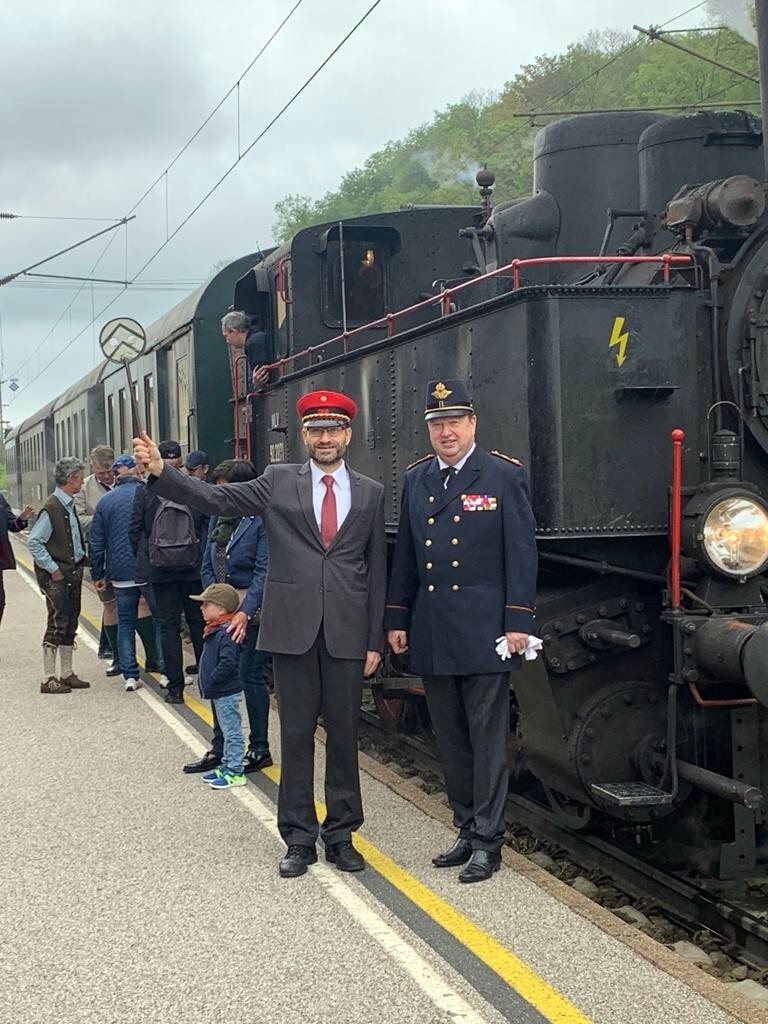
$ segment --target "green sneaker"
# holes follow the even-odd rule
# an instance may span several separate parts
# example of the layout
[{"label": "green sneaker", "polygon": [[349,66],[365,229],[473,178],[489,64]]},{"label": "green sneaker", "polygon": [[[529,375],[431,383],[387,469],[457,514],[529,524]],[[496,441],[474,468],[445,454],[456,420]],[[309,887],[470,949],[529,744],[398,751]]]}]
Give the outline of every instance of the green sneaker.
[{"label": "green sneaker", "polygon": [[211,780],[209,784],[211,789],[224,789],[246,785],[246,778],[244,774],[236,774],[222,770],[217,778]]}]

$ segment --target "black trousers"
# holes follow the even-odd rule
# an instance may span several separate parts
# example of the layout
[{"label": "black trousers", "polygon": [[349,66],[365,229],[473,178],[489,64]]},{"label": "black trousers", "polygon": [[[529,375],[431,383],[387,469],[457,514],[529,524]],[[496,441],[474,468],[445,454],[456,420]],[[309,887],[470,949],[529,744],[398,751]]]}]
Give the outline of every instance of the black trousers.
[{"label": "black trousers", "polygon": [[5,591],[4,587],[3,576],[3,569],[0,569],[0,622],[2,622],[3,615],[6,603]]},{"label": "black trousers", "polygon": [[363,817],[358,766],[357,734],[362,693],[364,661],[335,659],[327,651],[321,628],[319,634],[309,651],[302,655],[273,654],[273,669],[281,726],[281,779],[278,798],[278,826],[285,844],[315,845],[319,832],[314,800],[314,735],[320,714],[327,734],[326,749],[325,799],[327,812],[320,834],[326,845],[349,840],[352,832],[361,826]]},{"label": "black trousers", "polygon": [[469,839],[475,849],[495,851],[501,848],[505,833],[505,804],[508,788],[509,673],[472,676],[424,676],[428,707],[435,731],[449,799],[454,815],[454,822],[462,837]]},{"label": "black trousers", "polygon": [[190,600],[190,594],[201,594],[202,585],[199,579],[155,582],[152,585],[160,631],[165,673],[169,681],[169,693],[179,696],[183,694],[184,684],[181,634],[180,636],[182,610],[188,625],[196,660],[200,661],[203,644],[203,622],[200,603]]}]

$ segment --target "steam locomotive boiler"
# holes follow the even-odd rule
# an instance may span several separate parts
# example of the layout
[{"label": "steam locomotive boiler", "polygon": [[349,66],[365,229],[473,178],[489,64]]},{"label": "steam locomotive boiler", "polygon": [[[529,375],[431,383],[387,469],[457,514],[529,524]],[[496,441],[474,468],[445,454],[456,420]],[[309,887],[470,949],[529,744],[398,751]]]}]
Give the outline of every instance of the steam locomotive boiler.
[{"label": "steam locomotive boiler", "polygon": [[[417,209],[308,228],[256,266],[236,287],[235,305],[257,316],[271,350],[272,380],[261,393],[234,399],[241,432],[256,463],[303,460],[293,407],[298,394],[311,388],[329,387],[353,394],[360,406],[349,459],[355,468],[385,484],[388,528],[394,536],[403,471],[427,449],[421,406],[427,380],[465,376],[472,383],[481,443],[521,458],[530,471],[541,561],[536,615],[544,655],[512,676],[514,787],[539,796],[570,828],[609,828],[641,842],[656,856],[730,879],[753,870],[767,855],[763,802],[768,780],[768,634],[768,238],[760,120],[744,112],[665,117],[640,113],[585,115],[555,122],[536,136],[533,196],[491,207],[492,174],[480,172],[481,207]],[[375,687],[381,711],[403,727],[411,722],[420,687],[404,662],[389,661]]]}]

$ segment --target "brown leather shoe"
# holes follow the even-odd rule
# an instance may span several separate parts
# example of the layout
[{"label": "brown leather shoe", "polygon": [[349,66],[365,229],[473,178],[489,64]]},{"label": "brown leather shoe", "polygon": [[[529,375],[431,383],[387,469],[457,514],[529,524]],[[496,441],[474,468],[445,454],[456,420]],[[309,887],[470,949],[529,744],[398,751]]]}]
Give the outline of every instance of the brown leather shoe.
[{"label": "brown leather shoe", "polygon": [[82,680],[75,674],[73,673],[67,677],[60,680],[60,681],[71,689],[83,689],[90,688],[90,682]]},{"label": "brown leather shoe", "polygon": [[46,694],[50,694],[67,693],[71,692],[71,687],[65,682],[51,675],[45,682],[41,684],[40,692]]}]

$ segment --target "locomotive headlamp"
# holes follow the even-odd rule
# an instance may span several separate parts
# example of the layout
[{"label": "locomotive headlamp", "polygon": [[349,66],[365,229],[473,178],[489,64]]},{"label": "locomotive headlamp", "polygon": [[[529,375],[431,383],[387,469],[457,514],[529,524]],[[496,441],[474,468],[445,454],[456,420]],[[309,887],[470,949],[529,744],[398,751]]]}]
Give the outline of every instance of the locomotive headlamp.
[{"label": "locomotive headlamp", "polygon": [[762,502],[752,495],[734,493],[715,501],[701,518],[696,538],[703,558],[716,570],[728,576],[745,578],[759,574],[768,564],[768,511]]}]

